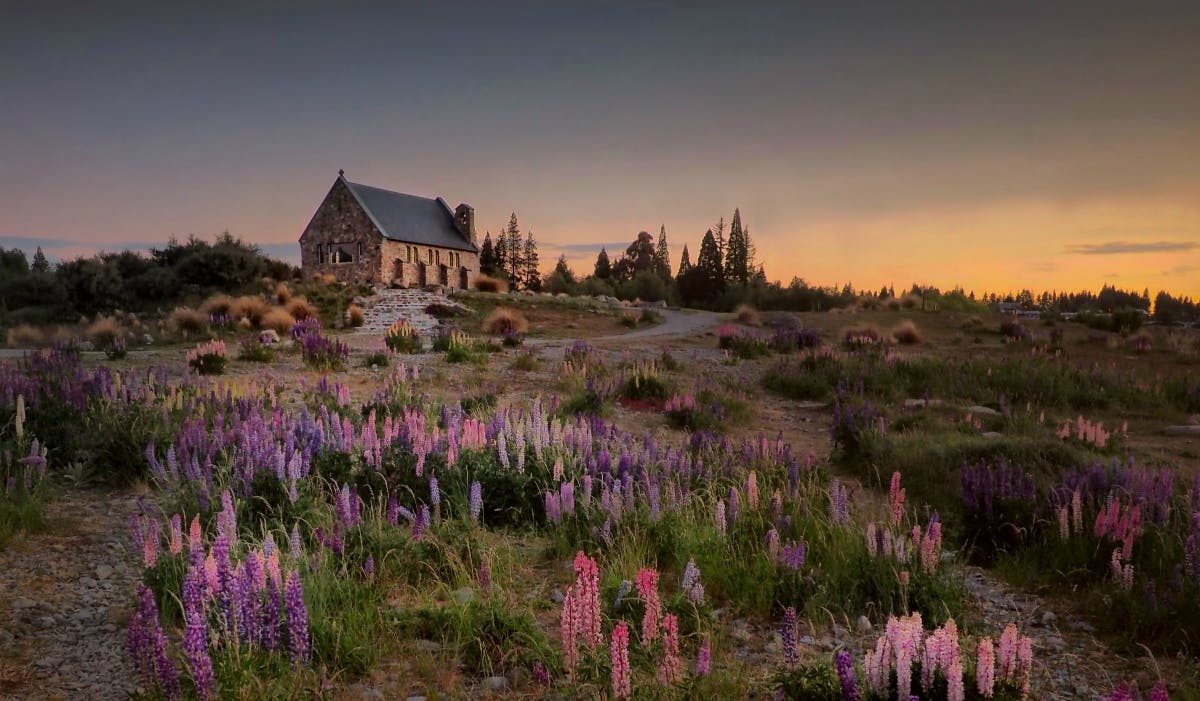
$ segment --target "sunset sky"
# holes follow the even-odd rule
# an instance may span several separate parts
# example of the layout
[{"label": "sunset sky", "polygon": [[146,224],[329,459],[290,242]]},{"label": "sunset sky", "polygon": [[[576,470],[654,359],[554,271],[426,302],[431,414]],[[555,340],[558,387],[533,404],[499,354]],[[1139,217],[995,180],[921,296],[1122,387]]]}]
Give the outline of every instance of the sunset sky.
[{"label": "sunset sky", "polygon": [[589,271],[601,243],[619,251],[640,231],[666,227],[675,261],[686,242],[694,258],[704,231],[739,206],[770,278],[874,288],[916,282],[981,290],[1147,288],[1200,296],[1200,3],[827,3],[805,10],[799,3],[605,2],[273,2],[181,3],[6,3],[0,8],[0,243],[62,256],[160,244],[172,235],[233,233],[297,262],[296,240],[341,167],[352,181],[474,205],[479,232],[498,230],[512,210],[536,234],[547,269],[565,251],[578,272]]}]

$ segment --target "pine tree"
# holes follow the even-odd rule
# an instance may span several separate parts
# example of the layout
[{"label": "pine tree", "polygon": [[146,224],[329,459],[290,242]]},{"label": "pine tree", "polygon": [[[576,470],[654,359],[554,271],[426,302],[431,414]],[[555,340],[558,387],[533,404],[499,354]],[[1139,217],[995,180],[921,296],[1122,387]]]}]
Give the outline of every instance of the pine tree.
[{"label": "pine tree", "polygon": [[692,267],[686,242],[682,250],[681,259],[677,274],[680,277],[684,276]]},{"label": "pine tree", "polygon": [[658,268],[659,274],[668,284],[672,279],[672,274],[669,250],[666,236],[665,225],[661,225],[656,252],[656,261]]},{"label": "pine tree", "polygon": [[38,246],[32,261],[31,267],[31,271],[35,273],[46,273],[50,271],[50,265],[40,246]]},{"label": "pine tree", "polygon": [[494,245],[490,236],[490,231],[484,234],[486,235],[480,251],[479,260],[480,272],[487,275],[495,275],[496,269],[496,254]]},{"label": "pine tree", "polygon": [[712,300],[725,289],[721,255],[711,228],[705,234],[702,240],[699,256],[695,267],[689,266],[686,273],[681,272],[677,278],[677,286],[680,294],[685,302],[707,302]]},{"label": "pine tree", "polygon": [[611,262],[603,246],[598,256],[594,268],[594,277],[607,280],[612,276],[612,271]]},{"label": "pine tree", "polygon": [[505,227],[501,227],[494,245],[493,260],[493,274],[506,275],[507,271],[508,249],[507,236]]},{"label": "pine tree", "polygon": [[714,234],[718,253],[722,256],[722,260],[726,253],[726,243],[724,234],[725,228],[725,223],[722,216],[716,226]]},{"label": "pine tree", "polygon": [[521,261],[522,267],[522,283],[525,289],[537,292],[542,290],[542,281],[539,269],[539,258],[533,232],[529,229],[525,239]]},{"label": "pine tree", "polygon": [[523,258],[524,243],[521,236],[516,215],[513,211],[506,232],[507,253],[506,258],[507,272],[510,282],[515,285],[521,281],[525,268]]},{"label": "pine tree", "polygon": [[572,284],[576,282],[574,274],[570,268],[566,258],[565,254],[561,254],[557,261],[553,274],[560,277],[567,282]]},{"label": "pine tree", "polygon": [[743,229],[739,210],[735,210],[730,226],[730,231],[724,254],[725,276],[726,283],[734,285],[744,286],[748,284],[750,277],[748,240]]}]

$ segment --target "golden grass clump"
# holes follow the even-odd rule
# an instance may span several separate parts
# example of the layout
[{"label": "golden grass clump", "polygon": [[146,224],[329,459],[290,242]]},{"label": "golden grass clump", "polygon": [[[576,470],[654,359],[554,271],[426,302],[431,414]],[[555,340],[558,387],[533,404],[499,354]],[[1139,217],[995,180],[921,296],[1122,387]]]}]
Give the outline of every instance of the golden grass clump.
[{"label": "golden grass clump", "polygon": [[8,330],[6,340],[8,347],[16,347],[29,348],[42,346],[46,345],[46,340],[47,336],[43,329],[31,325],[27,323],[23,323]]},{"label": "golden grass clump", "polygon": [[757,310],[750,305],[742,304],[737,307],[734,313],[736,321],[741,324],[756,327],[761,325],[761,319]]},{"label": "golden grass clump", "polygon": [[891,311],[899,311],[902,306],[901,300],[894,297],[889,297],[885,302],[887,308]]},{"label": "golden grass clump", "polygon": [[210,297],[201,305],[201,309],[211,317],[215,315],[222,316],[231,316],[231,310],[233,303],[233,299],[228,295],[221,292]]},{"label": "golden grass clump", "polygon": [[485,332],[495,335],[500,335],[508,333],[523,333],[527,330],[529,325],[527,320],[519,311],[509,308],[499,307],[494,309],[484,323],[483,328]]},{"label": "golden grass clump", "polygon": [[504,279],[483,274],[479,274],[475,280],[475,289],[481,292],[498,293],[503,293],[508,291],[508,283]]},{"label": "golden grass clump", "polygon": [[892,330],[892,337],[895,342],[902,345],[914,345],[921,342],[921,335],[916,325],[910,320],[905,320],[897,324]]},{"label": "golden grass clump", "polygon": [[311,317],[317,317],[320,311],[303,296],[297,296],[291,298],[283,305],[296,321]]},{"label": "golden grass clump", "polygon": [[171,330],[178,333],[198,333],[203,331],[207,325],[207,318],[200,312],[189,307],[178,307],[169,314],[168,325]]},{"label": "golden grass clump", "polygon": [[244,295],[233,300],[231,307],[232,316],[237,319],[248,319],[253,326],[259,326],[270,307],[262,297],[257,295]]},{"label": "golden grass clump", "polygon": [[272,329],[282,336],[287,334],[295,323],[296,319],[283,307],[277,306],[270,309],[264,316],[261,321],[261,328]]},{"label": "golden grass clump", "polygon": [[95,349],[107,349],[123,336],[122,328],[115,318],[106,316],[97,316],[95,320],[85,331],[85,336]]},{"label": "golden grass clump", "polygon": [[280,282],[275,286],[274,297],[277,304],[286,305],[292,298],[292,292],[286,282]]},{"label": "golden grass clump", "polygon": [[978,315],[972,315],[962,322],[962,328],[968,330],[974,330],[982,328],[985,325],[983,319]]},{"label": "golden grass clump", "polygon": [[905,309],[914,309],[920,306],[922,301],[921,297],[918,295],[909,293],[903,296],[900,300],[901,307]]},{"label": "golden grass clump", "polygon": [[365,317],[363,308],[357,304],[352,304],[348,307],[347,314],[347,322],[350,327],[361,327],[365,322]]}]

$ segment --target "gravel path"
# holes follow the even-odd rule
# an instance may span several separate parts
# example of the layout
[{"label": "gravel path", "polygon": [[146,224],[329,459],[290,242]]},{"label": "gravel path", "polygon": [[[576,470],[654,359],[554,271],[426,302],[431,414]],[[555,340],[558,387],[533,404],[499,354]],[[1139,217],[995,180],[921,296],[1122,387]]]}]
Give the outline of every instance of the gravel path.
[{"label": "gravel path", "polygon": [[13,538],[0,553],[0,656],[0,699],[86,699],[96,701],[127,699],[136,689],[135,675],[125,650],[125,622],[130,614],[138,575],[137,563],[125,543],[129,515],[136,509],[136,498],[126,493],[98,491],[66,491],[47,505],[49,532]]}]

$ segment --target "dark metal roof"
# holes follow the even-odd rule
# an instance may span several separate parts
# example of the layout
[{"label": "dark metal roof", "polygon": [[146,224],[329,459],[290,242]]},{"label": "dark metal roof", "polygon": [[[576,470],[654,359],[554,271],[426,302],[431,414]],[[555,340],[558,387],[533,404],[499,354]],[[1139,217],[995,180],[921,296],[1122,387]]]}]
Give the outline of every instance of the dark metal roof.
[{"label": "dark metal roof", "polygon": [[340,177],[384,236],[388,239],[410,243],[475,252],[479,249],[458,231],[454,219],[454,213],[442,198],[432,199],[400,193],[352,182]]}]

